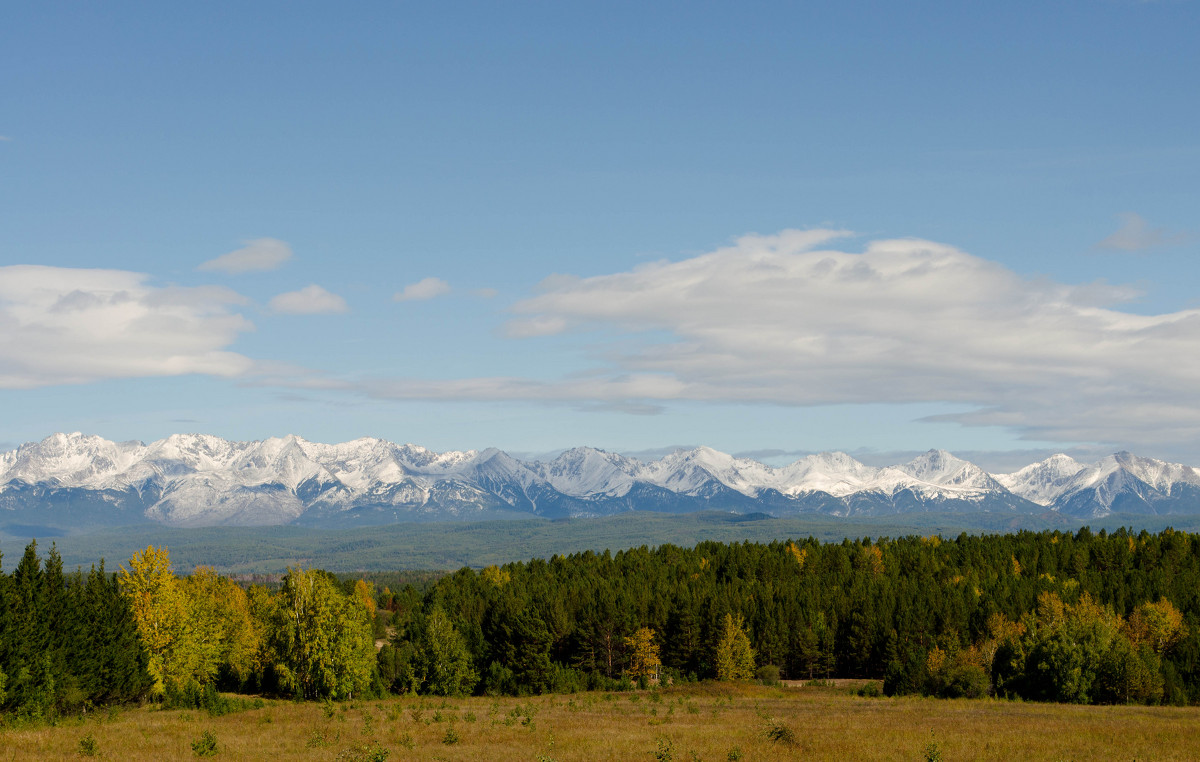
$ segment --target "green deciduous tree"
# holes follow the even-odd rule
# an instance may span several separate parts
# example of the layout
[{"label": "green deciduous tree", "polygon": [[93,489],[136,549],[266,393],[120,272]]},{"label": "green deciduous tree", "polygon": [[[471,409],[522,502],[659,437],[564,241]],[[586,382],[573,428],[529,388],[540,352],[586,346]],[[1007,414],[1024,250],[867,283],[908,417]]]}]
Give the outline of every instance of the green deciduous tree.
[{"label": "green deciduous tree", "polygon": [[424,684],[427,692],[437,695],[454,696],[469,694],[478,681],[478,676],[471,663],[471,657],[459,633],[445,613],[436,606],[428,615],[420,644],[420,659],[424,674]]},{"label": "green deciduous tree", "polygon": [[270,644],[274,669],[281,688],[300,697],[349,697],[369,686],[376,659],[371,615],[361,601],[346,595],[321,571],[297,569],[290,569],[278,594],[278,602],[274,608]]}]

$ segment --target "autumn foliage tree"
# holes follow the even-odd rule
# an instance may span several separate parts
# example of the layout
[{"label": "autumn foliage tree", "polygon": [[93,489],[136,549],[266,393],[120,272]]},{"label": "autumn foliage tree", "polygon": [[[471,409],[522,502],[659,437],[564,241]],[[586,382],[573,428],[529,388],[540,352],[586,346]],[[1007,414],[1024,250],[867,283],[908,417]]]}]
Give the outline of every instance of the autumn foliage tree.
[{"label": "autumn foliage tree", "polygon": [[263,667],[264,623],[252,615],[248,594],[242,587],[208,567],[198,567],[183,582],[192,624],[200,640],[198,648],[203,654],[206,673],[210,680],[214,677],[225,677],[227,682],[237,687],[246,683]]},{"label": "autumn foliage tree", "polygon": [[625,643],[630,653],[630,665],[627,673],[635,679],[644,677],[648,679],[657,680],[662,663],[660,657],[658,644],[654,642],[656,633],[653,629],[646,627],[641,627],[631,636],[625,638]]},{"label": "autumn foliage tree", "polygon": [[716,651],[716,668],[718,680],[747,680],[755,677],[755,653],[745,629],[742,615],[725,614]]},{"label": "autumn foliage tree", "polygon": [[147,669],[152,681],[152,693],[162,696],[171,687],[184,686],[190,680],[208,681],[211,675],[203,663],[194,627],[189,626],[187,601],[182,585],[172,570],[167,548],[148,548],[131,556],[129,568],[122,566],[119,579],[122,591],[129,601],[139,636],[148,656]]}]

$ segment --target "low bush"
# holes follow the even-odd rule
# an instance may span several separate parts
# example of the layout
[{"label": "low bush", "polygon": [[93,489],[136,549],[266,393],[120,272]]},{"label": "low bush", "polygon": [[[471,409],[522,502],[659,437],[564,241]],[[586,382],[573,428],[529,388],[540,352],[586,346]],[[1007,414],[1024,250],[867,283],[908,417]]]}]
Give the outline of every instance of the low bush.
[{"label": "low bush", "polygon": [[206,730],[201,736],[192,742],[191,747],[194,754],[199,757],[206,757],[215,755],[218,751],[218,744],[215,734],[210,730]]},{"label": "low bush", "polygon": [[780,671],[778,666],[769,664],[759,667],[756,671],[756,679],[763,684],[769,686],[778,685],[780,681]]}]

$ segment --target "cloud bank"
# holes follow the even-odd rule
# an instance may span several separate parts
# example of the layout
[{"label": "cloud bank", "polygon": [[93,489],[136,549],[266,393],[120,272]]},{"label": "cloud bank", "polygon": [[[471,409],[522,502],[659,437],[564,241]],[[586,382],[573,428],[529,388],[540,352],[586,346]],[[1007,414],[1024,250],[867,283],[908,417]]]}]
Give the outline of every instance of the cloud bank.
[{"label": "cloud bank", "polygon": [[1168,444],[1189,441],[1200,433],[1200,310],[1146,316],[1121,311],[1118,305],[1139,295],[1135,290],[1098,283],[1075,285],[1024,276],[949,246],[922,240],[878,240],[857,253],[816,248],[846,235],[845,231],[811,230],[742,237],[731,246],[682,261],[647,264],[627,272],[584,278],[555,276],[543,282],[540,294],[516,304],[508,335],[522,337],[572,333],[591,343],[599,366],[557,382],[515,378],[378,382],[370,391],[378,396],[453,399],[526,399],[646,412],[670,400],[764,403],[797,406],[868,403],[952,403],[968,411],[938,418],[966,424],[1010,427],[1031,440]]},{"label": "cloud bank", "polygon": [[1160,228],[1151,228],[1145,219],[1132,211],[1117,215],[1121,221],[1121,227],[1096,245],[1100,248],[1132,252],[1143,251],[1160,246],[1181,242],[1182,236],[1171,234]]},{"label": "cloud bank", "polygon": [[316,314],[333,314],[344,313],[348,311],[348,307],[344,299],[338,295],[330,292],[318,285],[313,284],[297,291],[280,294],[271,299],[268,306],[272,312],[283,314],[309,315]]},{"label": "cloud bank", "polygon": [[420,301],[432,299],[450,292],[451,288],[447,282],[439,278],[433,277],[427,277],[415,283],[409,284],[393,296],[393,300],[398,302],[409,301]]},{"label": "cloud bank", "polygon": [[292,250],[286,242],[271,238],[259,238],[242,242],[246,244],[241,248],[205,262],[198,266],[197,270],[223,272],[229,274],[239,274],[248,272],[276,270],[292,257]]},{"label": "cloud bank", "polygon": [[249,371],[253,361],[226,349],[240,333],[254,328],[245,318],[230,309],[246,301],[233,291],[218,287],[158,287],[147,284],[147,275],[127,271],[19,265],[0,267],[0,388],[28,388],[60,384],[78,384],[106,379],[193,374],[236,376]]}]

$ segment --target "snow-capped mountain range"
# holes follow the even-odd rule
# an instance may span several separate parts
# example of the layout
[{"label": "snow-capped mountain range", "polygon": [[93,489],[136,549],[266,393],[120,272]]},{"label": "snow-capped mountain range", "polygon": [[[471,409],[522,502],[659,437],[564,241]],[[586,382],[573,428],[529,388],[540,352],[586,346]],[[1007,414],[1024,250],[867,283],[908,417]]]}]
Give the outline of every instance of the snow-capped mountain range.
[{"label": "snow-capped mountain range", "polygon": [[991,474],[944,451],[932,450],[905,464],[870,467],[843,453],[819,453],[776,468],[704,447],[677,451],[652,463],[584,446],[570,450],[547,462],[519,460],[497,449],[439,453],[414,445],[369,438],[324,445],[293,436],[237,443],[206,435],[174,435],[154,443],[116,442],[76,433],[57,434],[0,455],[0,519],[66,526],[122,525],[148,521],[180,526],[251,525],[363,526],[418,520],[453,520],[499,516],[599,516],[634,510],[685,512],[708,509],[788,515],[811,513],[842,516],[927,512],[1061,513],[1084,519],[1114,513],[1200,513],[1200,469],[1121,452],[1088,465],[1061,454],[1009,474]]}]

